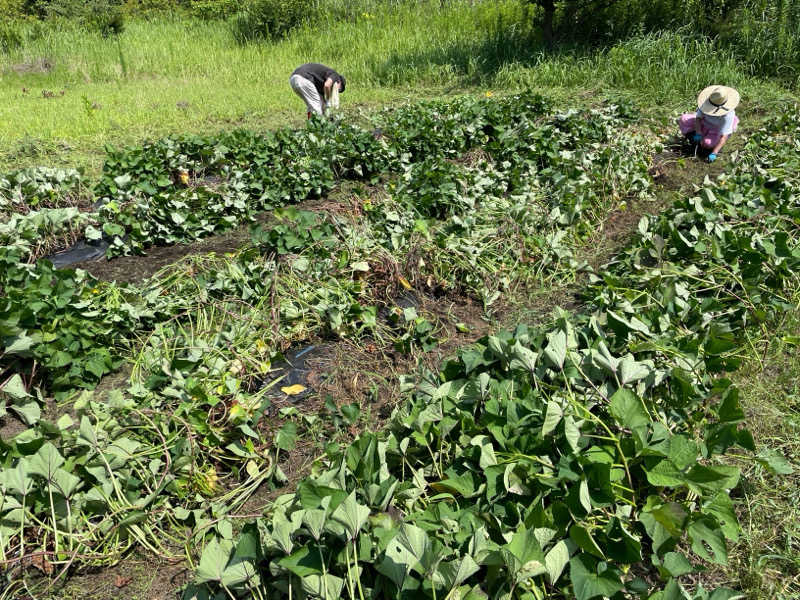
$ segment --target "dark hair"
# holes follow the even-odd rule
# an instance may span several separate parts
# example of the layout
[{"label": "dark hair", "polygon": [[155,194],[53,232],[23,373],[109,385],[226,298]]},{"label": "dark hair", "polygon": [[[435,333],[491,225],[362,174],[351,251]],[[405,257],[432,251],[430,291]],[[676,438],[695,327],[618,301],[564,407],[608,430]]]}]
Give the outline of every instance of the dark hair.
[{"label": "dark hair", "polygon": [[339,74],[340,86],[339,92],[343,92],[345,91],[346,81],[344,76],[340,75]]}]

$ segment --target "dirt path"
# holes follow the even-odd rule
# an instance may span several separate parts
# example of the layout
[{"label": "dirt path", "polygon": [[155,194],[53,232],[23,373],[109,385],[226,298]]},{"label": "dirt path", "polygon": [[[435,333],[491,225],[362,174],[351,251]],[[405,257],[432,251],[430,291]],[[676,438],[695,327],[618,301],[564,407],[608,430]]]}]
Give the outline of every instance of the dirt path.
[{"label": "dirt path", "polygon": [[105,281],[115,281],[119,283],[137,283],[152,276],[163,268],[176,262],[189,255],[214,253],[221,254],[238,251],[249,239],[249,225],[244,225],[223,234],[210,237],[188,244],[149,248],[145,256],[126,256],[108,260],[103,258],[74,264],[69,268],[82,268],[98,279]]}]

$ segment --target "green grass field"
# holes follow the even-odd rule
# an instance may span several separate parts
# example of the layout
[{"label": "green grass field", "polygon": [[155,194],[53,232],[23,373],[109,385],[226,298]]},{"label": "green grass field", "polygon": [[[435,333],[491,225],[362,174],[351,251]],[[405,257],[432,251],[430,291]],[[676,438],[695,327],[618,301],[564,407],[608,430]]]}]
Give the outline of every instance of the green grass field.
[{"label": "green grass field", "polygon": [[665,119],[680,109],[690,109],[695,93],[710,81],[724,81],[743,90],[744,108],[768,111],[787,102],[787,91],[751,77],[733,59],[715,51],[712,43],[694,41],[677,34],[652,35],[620,43],[602,52],[571,47],[548,52],[541,45],[522,8],[515,1],[470,5],[457,2],[440,7],[394,9],[376,14],[365,13],[358,22],[331,24],[324,33],[308,29],[275,44],[236,45],[225,23],[192,21],[130,22],[117,40],[74,29],[53,31],[10,54],[0,54],[0,165],[7,168],[42,163],[100,168],[104,144],[123,144],[170,133],[204,132],[241,127],[264,129],[302,120],[303,105],[288,87],[288,76],[299,63],[315,60],[333,65],[348,77],[349,85],[343,99],[346,109],[371,108],[408,99],[446,95],[467,90],[505,92],[528,87],[571,98],[620,93],[652,109],[653,118]]},{"label": "green grass field", "polygon": [[[389,104],[461,94],[502,96],[525,89],[544,92],[562,106],[587,106],[621,97],[643,111],[642,123],[631,128],[665,137],[676,114],[693,109],[696,91],[714,82],[735,86],[742,92],[742,130],[745,135],[763,121],[800,101],[795,91],[749,75],[747,67],[706,41],[675,33],[642,35],[600,50],[575,47],[545,49],[523,6],[511,0],[491,3],[454,2],[364,14],[356,22],[328,24],[326,31],[304,29],[277,43],[236,45],[225,22],[131,20],[117,39],[67,28],[53,31],[0,58],[0,172],[31,166],[79,167],[96,177],[105,159],[105,145],[124,146],[171,134],[212,133],[242,128],[260,131],[304,123],[305,108],[288,86],[288,76],[298,64],[308,61],[326,62],[348,77],[348,87],[341,101],[346,115],[354,121]],[[695,579],[709,587],[721,583],[739,590],[750,600],[797,600],[800,596],[800,502],[798,492],[800,413],[800,354],[797,349],[800,330],[796,307],[780,325],[776,335],[762,330],[742,357],[744,366],[735,376],[757,445],[781,454],[796,471],[783,477],[772,474],[746,457],[725,459],[743,469],[743,481],[736,493],[736,510],[744,531],[730,554],[729,567],[713,567]],[[694,167],[675,189],[663,190],[663,201],[703,183],[704,167]],[[63,597],[86,598],[79,589],[68,586]],[[534,311],[518,298],[519,314]]]}]

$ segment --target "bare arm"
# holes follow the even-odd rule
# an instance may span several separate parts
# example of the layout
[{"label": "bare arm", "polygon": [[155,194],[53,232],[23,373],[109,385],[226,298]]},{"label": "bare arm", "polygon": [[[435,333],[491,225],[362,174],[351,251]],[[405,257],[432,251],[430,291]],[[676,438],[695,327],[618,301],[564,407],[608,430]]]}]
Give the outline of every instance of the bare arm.
[{"label": "bare arm", "polygon": [[324,94],[325,100],[329,100],[332,90],[334,83],[333,79],[329,77],[330,78],[327,78],[324,84]]}]

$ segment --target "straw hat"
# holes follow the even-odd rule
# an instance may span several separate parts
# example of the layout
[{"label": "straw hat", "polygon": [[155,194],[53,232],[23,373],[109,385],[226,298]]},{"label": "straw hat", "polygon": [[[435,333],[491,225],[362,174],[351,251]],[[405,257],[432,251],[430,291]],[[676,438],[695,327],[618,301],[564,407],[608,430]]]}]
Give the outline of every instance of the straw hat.
[{"label": "straw hat", "polygon": [[738,91],[730,87],[718,85],[713,85],[704,89],[698,96],[698,107],[702,113],[711,116],[722,116],[726,114],[737,107],[740,101],[740,95]]}]

